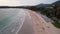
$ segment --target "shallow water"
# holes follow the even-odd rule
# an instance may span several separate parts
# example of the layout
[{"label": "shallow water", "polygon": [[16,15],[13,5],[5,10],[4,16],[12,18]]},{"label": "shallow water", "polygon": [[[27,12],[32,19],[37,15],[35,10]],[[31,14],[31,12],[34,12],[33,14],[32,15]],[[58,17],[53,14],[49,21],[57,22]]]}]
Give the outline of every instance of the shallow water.
[{"label": "shallow water", "polygon": [[24,19],[26,15],[23,9],[13,8],[15,9],[11,8],[6,8],[4,9],[0,9],[0,34],[16,34],[18,29],[20,29],[23,24]]}]

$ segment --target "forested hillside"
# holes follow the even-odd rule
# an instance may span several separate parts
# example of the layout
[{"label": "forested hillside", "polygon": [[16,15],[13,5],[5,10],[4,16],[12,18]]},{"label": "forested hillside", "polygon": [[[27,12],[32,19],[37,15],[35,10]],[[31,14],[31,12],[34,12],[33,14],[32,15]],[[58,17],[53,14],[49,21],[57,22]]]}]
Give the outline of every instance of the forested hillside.
[{"label": "forested hillside", "polygon": [[[51,18],[55,23],[53,23],[56,26],[56,25],[59,25],[57,27],[59,27],[60,28],[60,1],[57,1],[51,4],[39,4],[39,5],[33,6],[28,9],[30,9],[40,13],[39,12],[47,16],[47,17]],[[56,23],[56,24],[55,23]]]}]

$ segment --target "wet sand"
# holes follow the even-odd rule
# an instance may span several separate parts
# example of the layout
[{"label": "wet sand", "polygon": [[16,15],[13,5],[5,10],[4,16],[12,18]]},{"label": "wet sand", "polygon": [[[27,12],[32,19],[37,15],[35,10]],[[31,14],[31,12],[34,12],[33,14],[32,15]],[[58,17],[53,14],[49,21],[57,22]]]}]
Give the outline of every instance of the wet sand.
[{"label": "wet sand", "polygon": [[[58,29],[54,27],[51,23],[47,23],[39,14],[33,11],[25,9],[26,13],[27,14],[28,14],[25,19],[24,23],[21,29],[18,34],[60,34],[60,32],[56,30],[58,30]],[[29,19],[29,17],[30,17],[30,18]]]},{"label": "wet sand", "polygon": [[59,29],[58,29],[51,24],[52,23],[47,23],[42,17],[42,16],[35,12],[30,10],[27,10],[31,17],[33,22],[32,21],[33,24],[34,34],[60,34],[60,33]]},{"label": "wet sand", "polygon": [[25,20],[22,27],[18,33],[19,34],[34,34],[34,30],[32,26],[32,21],[29,15],[28,14],[25,18]]}]

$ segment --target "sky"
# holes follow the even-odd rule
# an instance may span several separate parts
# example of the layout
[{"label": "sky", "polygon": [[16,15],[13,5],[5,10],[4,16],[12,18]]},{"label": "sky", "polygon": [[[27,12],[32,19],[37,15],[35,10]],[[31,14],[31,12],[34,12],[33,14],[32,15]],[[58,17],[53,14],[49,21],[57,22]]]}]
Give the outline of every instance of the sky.
[{"label": "sky", "polygon": [[58,0],[0,0],[0,6],[33,6],[41,3],[50,4]]}]

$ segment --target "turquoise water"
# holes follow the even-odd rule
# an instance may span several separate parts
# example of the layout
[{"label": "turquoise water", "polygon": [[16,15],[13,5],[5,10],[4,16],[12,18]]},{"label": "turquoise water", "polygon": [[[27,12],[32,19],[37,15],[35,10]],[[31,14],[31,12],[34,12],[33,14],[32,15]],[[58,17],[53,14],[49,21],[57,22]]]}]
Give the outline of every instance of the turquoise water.
[{"label": "turquoise water", "polygon": [[26,16],[25,10],[24,9],[14,8],[4,8],[6,9],[2,8],[4,9],[0,9],[0,34],[16,34],[18,30],[20,30],[22,26]]},{"label": "turquoise water", "polygon": [[9,18],[11,17],[6,17],[6,18],[0,21],[0,29],[1,29],[7,25],[7,23],[8,25],[10,21]]},{"label": "turquoise water", "polygon": [[13,18],[11,17],[16,16],[17,12],[18,14],[18,9],[14,9],[10,8],[8,9],[0,9],[0,31],[3,27],[7,26],[8,26],[8,25],[11,21],[10,17],[11,18]]}]

